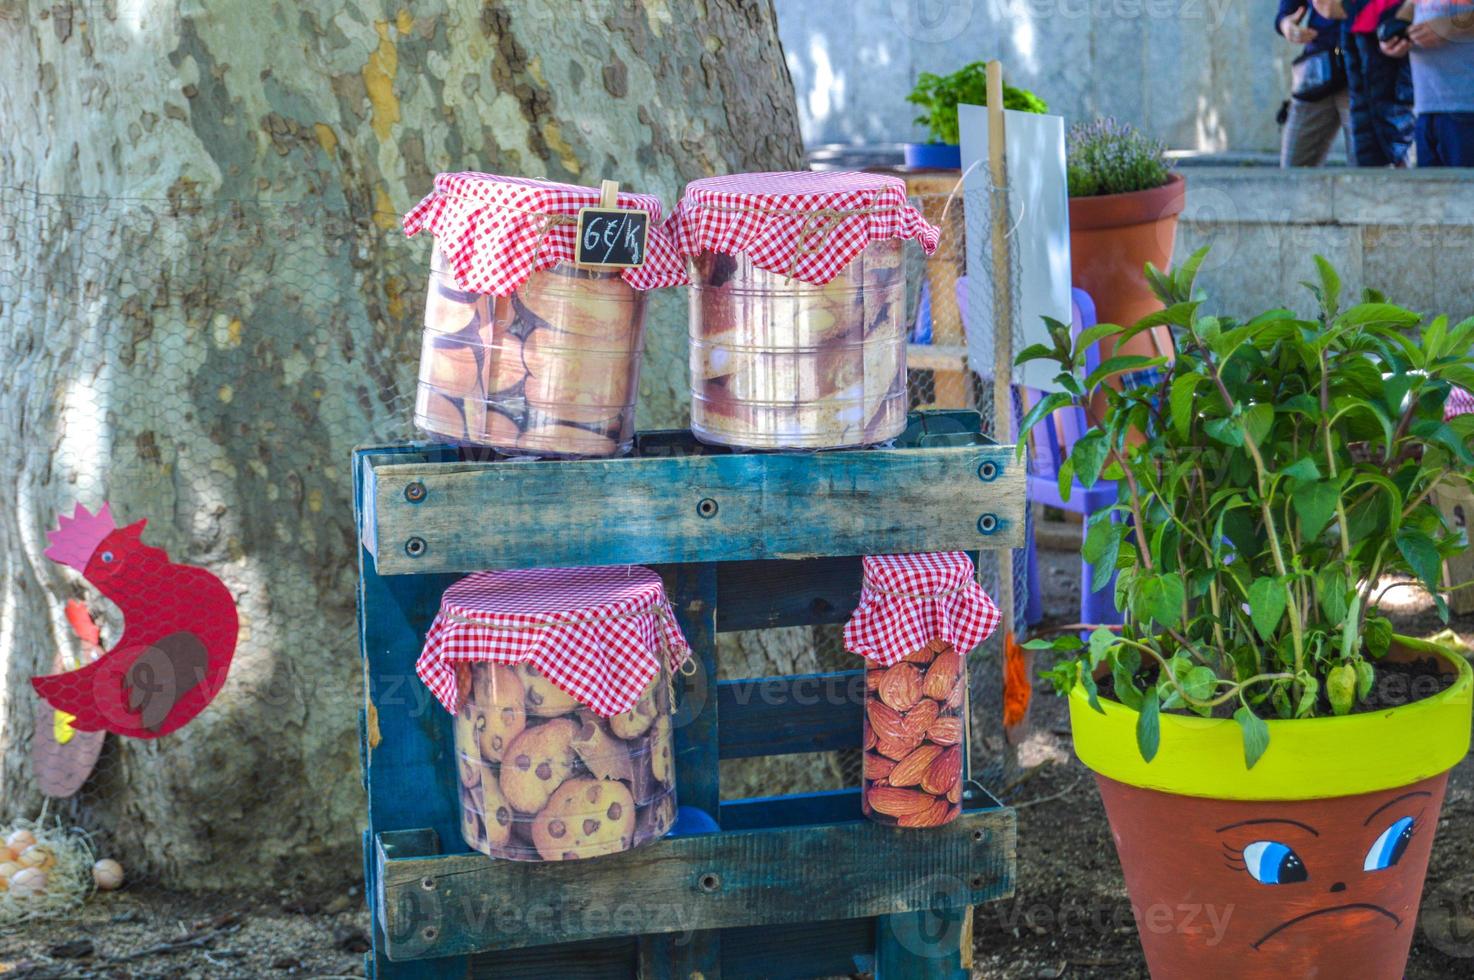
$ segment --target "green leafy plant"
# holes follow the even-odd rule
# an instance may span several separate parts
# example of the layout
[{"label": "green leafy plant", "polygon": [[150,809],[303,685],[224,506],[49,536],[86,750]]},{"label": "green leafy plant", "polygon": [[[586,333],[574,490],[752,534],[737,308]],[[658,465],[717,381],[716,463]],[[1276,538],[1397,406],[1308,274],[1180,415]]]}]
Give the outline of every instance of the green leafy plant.
[{"label": "green leafy plant", "polygon": [[[1049,320],[1050,342],[1025,349],[1017,361],[1056,361],[1058,391],[1042,399],[1023,420],[1025,433],[1064,405],[1083,408],[1092,423],[1060,468],[1060,492],[1106,479],[1119,481],[1120,502],[1091,518],[1082,550],[1097,570],[1089,588],[1102,589],[1116,571],[1116,602],[1125,620],[1119,634],[1099,628],[1085,642],[1072,635],[1027,644],[1065,655],[1047,674],[1062,694],[1080,684],[1098,711],[1097,668],[1107,666],[1117,700],[1140,713],[1138,744],[1147,761],[1157,752],[1160,711],[1175,710],[1237,719],[1251,768],[1269,745],[1268,719],[1351,713],[1367,698],[1393,631],[1371,592],[1383,574],[1408,574],[1432,594],[1445,620],[1448,607],[1438,594],[1443,560],[1468,546],[1429,500],[1439,483],[1474,484],[1474,413],[1444,420],[1444,405],[1454,385],[1474,389],[1474,317],[1455,325],[1392,305],[1373,292],[1343,310],[1338,274],[1317,256],[1318,282],[1307,284],[1320,306],[1314,320],[1277,308],[1244,321],[1206,314],[1194,284],[1206,248],[1166,275],[1148,264],[1146,276],[1166,308],[1129,327],[1100,324],[1072,338],[1069,326]],[[1112,355],[1082,379],[1087,349],[1106,337],[1121,342],[1161,324],[1173,330],[1176,358]],[[1155,367],[1161,383],[1116,390],[1106,379]]]},{"label": "green leafy plant", "polygon": [[1069,197],[1082,197],[1125,193],[1155,188],[1167,183],[1172,173],[1164,143],[1146,136],[1131,126],[1108,117],[1072,126],[1067,138],[1067,183]]},{"label": "green leafy plant", "polygon": [[[925,110],[914,121],[929,128],[932,141],[954,145],[960,142],[957,108],[959,104],[986,105],[986,62],[979,61],[970,64],[949,75],[943,76],[922,72],[907,100]],[[1046,113],[1049,105],[1029,91],[1004,84],[1004,108],[1035,113]]]}]

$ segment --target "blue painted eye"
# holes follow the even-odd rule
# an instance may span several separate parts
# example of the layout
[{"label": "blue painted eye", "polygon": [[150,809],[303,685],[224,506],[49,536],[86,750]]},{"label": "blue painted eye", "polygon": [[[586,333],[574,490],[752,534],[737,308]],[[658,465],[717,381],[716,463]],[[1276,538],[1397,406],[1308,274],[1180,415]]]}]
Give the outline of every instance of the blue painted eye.
[{"label": "blue painted eye", "polygon": [[1283,843],[1272,841],[1256,841],[1246,846],[1243,851],[1243,861],[1248,872],[1255,880],[1268,885],[1284,884],[1305,881],[1308,877],[1305,866],[1293,849]]},{"label": "blue painted eye", "polygon": [[1364,870],[1369,872],[1383,870],[1398,863],[1406,850],[1414,828],[1413,817],[1403,817],[1393,823],[1380,834],[1367,853],[1364,864]]},{"label": "blue painted eye", "polygon": [[105,563],[111,563],[114,559],[114,554],[110,551],[104,551],[99,558]]}]

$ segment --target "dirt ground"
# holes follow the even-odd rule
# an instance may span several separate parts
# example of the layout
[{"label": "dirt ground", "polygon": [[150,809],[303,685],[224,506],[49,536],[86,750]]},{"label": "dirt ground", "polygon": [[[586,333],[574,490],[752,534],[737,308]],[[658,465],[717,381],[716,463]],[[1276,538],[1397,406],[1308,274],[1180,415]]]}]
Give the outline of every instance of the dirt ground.
[{"label": "dirt ground", "polygon": [[[319,897],[218,895],[182,896],[141,887],[95,897],[72,916],[0,932],[0,980],[285,977],[332,978],[362,976],[368,924],[359,882],[345,882],[340,891]],[[1018,811],[1018,859],[1016,897],[974,910],[975,977],[1002,980],[1147,977],[1103,808],[1088,772],[1070,754],[1065,706],[1042,685],[1036,687],[1033,735],[1025,754],[1040,763],[997,793]],[[1467,760],[1453,771],[1436,839],[1420,920],[1416,926],[1407,980],[1474,976],[1474,762]],[[1040,550],[1040,570],[1049,621],[1072,622],[1078,609],[1078,553],[1062,547]],[[1419,635],[1440,628],[1429,607],[1405,591],[1389,596],[1399,629]],[[1474,616],[1453,623],[1466,640],[1474,642]]]}]

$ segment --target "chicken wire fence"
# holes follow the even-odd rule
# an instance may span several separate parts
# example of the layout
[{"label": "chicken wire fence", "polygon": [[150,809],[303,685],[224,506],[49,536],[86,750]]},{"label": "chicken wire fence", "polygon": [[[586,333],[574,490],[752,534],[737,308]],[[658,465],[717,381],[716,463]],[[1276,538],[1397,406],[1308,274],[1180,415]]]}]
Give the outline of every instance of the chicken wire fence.
[{"label": "chicken wire fence", "polygon": [[[185,190],[168,198],[89,197],[0,188],[0,405],[5,411],[16,506],[0,523],[0,677],[0,782],[10,788],[10,817],[39,808],[35,764],[61,767],[80,788],[45,804],[49,813],[93,833],[98,853],[132,853],[134,882],[203,855],[147,856],[147,821],[166,818],[162,801],[230,799],[247,793],[263,808],[320,775],[316,744],[294,761],[289,751],[242,786],[239,770],[219,764],[219,740],[250,721],[239,696],[205,707],[224,666],[218,636],[178,625],[203,614],[216,632],[228,629],[207,581],[149,576],[170,563],[204,567],[235,601],[240,625],[229,684],[304,724],[350,725],[360,703],[353,624],[356,554],[348,461],[353,446],[420,439],[411,426],[429,244],[404,240],[395,214],[361,201],[295,203],[202,200]],[[976,409],[986,433],[1011,442],[994,418],[992,370],[968,363],[964,312],[986,331],[993,322],[991,289],[960,290],[967,235],[987,237],[991,194],[942,186],[915,194],[914,201],[944,234],[931,260],[908,244],[909,395],[912,409]],[[173,631],[150,675],[107,679],[127,697],[142,698],[154,732],[186,721],[196,726],[171,740],[71,734],[26,682],[30,677],[83,666],[122,638],[126,621]],[[852,668],[837,626],[723,635],[720,661],[729,675]],[[859,785],[859,748],[826,756],[724,763],[724,793],[735,796],[774,791],[773,766],[789,766],[788,789]],[[975,760],[993,749],[1001,710],[999,632],[971,662]],[[82,673],[52,689],[52,702],[85,709],[99,681]],[[190,690],[162,689],[156,679],[168,671],[201,674],[207,682]],[[985,551],[979,573],[990,595],[1000,594],[997,560]],[[1015,608],[1022,610],[1027,588],[1022,557],[1013,562]],[[169,818],[199,822],[201,839],[222,836],[206,812]],[[46,537],[62,515],[77,519],[59,539]],[[28,732],[53,755],[32,760]],[[90,775],[70,771],[97,757]],[[339,743],[337,761],[357,768]]]}]

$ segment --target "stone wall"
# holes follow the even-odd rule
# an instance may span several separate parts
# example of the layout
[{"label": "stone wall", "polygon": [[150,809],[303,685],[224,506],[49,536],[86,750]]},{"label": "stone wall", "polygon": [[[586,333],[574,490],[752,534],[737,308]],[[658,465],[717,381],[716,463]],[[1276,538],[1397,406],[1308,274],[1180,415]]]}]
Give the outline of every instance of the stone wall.
[{"label": "stone wall", "polygon": [[912,122],[916,109],[903,100],[921,70],[945,74],[973,60],[1003,58],[1009,82],[1032,89],[1070,120],[1113,114],[1163,138],[1174,148],[1208,151],[1277,149],[1280,140],[1274,116],[1288,89],[1288,65],[1296,50],[1273,32],[1274,0],[856,0],[843,4],[795,0],[776,0],[780,32],[795,86],[804,138],[808,145],[857,142],[884,143],[926,138]]},{"label": "stone wall", "polygon": [[1474,314],[1474,280],[1468,259],[1474,252],[1474,184],[1469,171],[1309,170],[1282,171],[1264,167],[1184,167],[1188,182],[1187,203],[1176,241],[1178,258],[1207,242],[1214,247],[1201,278],[1217,310],[1244,315],[1283,305],[1307,314],[1313,305],[1301,282],[1313,277],[1312,255],[1322,254],[1340,271],[1349,299],[1368,286],[1381,290],[1391,302],[1460,319]]}]

